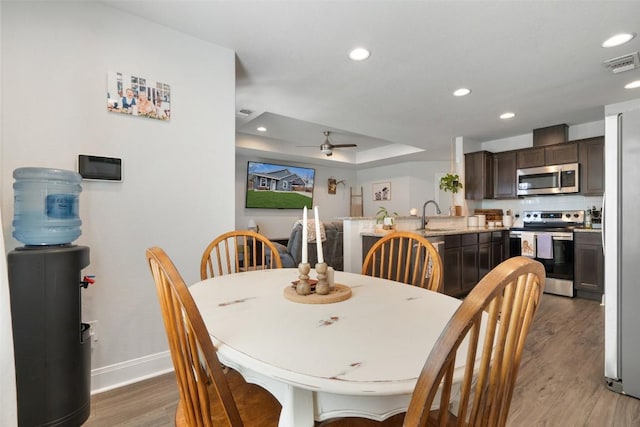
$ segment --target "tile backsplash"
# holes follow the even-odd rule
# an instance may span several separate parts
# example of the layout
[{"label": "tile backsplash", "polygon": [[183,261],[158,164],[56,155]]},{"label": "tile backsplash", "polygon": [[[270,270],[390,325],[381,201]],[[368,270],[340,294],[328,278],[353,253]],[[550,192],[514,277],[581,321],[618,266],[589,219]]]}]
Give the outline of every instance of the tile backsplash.
[{"label": "tile backsplash", "polygon": [[476,208],[489,209],[503,209],[503,212],[510,208],[514,215],[524,211],[535,210],[585,210],[594,207],[599,210],[602,206],[603,197],[597,196],[567,195],[554,195],[552,196],[547,196],[529,197],[517,199],[499,200],[484,200],[480,203],[476,203]]}]

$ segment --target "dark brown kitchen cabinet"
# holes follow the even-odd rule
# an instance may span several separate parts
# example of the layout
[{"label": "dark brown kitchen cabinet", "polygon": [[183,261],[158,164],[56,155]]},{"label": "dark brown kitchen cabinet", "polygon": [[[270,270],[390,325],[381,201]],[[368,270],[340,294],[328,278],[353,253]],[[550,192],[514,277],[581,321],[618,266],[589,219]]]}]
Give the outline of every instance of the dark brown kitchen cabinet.
[{"label": "dark brown kitchen cabinet", "polygon": [[362,236],[362,264],[364,264],[364,260],[366,256],[371,248],[381,237],[373,236]]},{"label": "dark brown kitchen cabinet", "polygon": [[601,196],[604,192],[604,172],[605,168],[604,147],[604,136],[590,138],[579,141],[579,159],[581,167],[580,184],[582,194],[592,196]]},{"label": "dark brown kitchen cabinet", "polygon": [[[492,269],[505,260],[510,257],[509,250],[509,233],[506,231],[492,231],[491,258],[491,263],[490,268]],[[480,279],[484,276],[480,275],[479,277]]]},{"label": "dark brown kitchen cabinet", "polygon": [[504,152],[496,153],[493,155],[494,163],[493,167],[494,171],[494,198],[498,199],[505,198],[516,198],[517,194],[516,189],[517,185],[516,180],[516,163],[517,151],[508,151]]},{"label": "dark brown kitchen cabinet", "polygon": [[465,154],[465,185],[464,183],[465,198],[471,200],[480,200],[493,198],[493,157],[492,153],[485,151],[476,152]]},{"label": "dark brown kitchen cabinet", "polygon": [[545,166],[545,147],[536,147],[532,148],[522,149],[517,151],[517,155],[516,164],[518,169],[536,167]]},{"label": "dark brown kitchen cabinet", "polygon": [[466,295],[478,282],[485,275],[492,269],[508,257],[508,231],[488,231],[486,232],[445,236],[443,253],[444,285],[444,293],[451,296],[458,297]]},{"label": "dark brown kitchen cabinet", "polygon": [[478,240],[478,280],[480,280],[491,270],[507,258],[508,258],[508,254],[505,252],[508,247],[508,233],[503,231],[495,231],[489,232],[479,233]]},{"label": "dark brown kitchen cabinet", "polygon": [[554,165],[559,164],[574,163],[578,162],[578,144],[573,142],[569,143],[563,143],[545,147],[545,165]]},{"label": "dark brown kitchen cabinet", "polygon": [[568,139],[568,125],[564,124],[559,124],[557,125],[549,126],[547,127],[534,129],[532,134],[533,138],[533,146],[537,147],[557,144],[566,142]]},{"label": "dark brown kitchen cabinet", "polygon": [[478,234],[474,233],[472,234],[465,234],[461,235],[461,247],[462,265],[461,280],[460,284],[462,293],[467,294],[478,283]]},{"label": "dark brown kitchen cabinet", "polygon": [[526,168],[539,167],[543,166],[578,162],[578,143],[565,143],[542,147],[538,147],[523,149],[517,151],[517,169]]},{"label": "dark brown kitchen cabinet", "polygon": [[478,238],[478,277],[479,279],[483,277],[491,270],[493,262],[492,257],[492,243],[491,239],[492,233],[490,232],[485,232],[483,233],[479,233]]},{"label": "dark brown kitchen cabinet", "polygon": [[576,232],[574,235],[574,284],[577,296],[600,301],[604,291],[604,257],[602,249],[601,232]]},{"label": "dark brown kitchen cabinet", "polygon": [[460,235],[452,235],[444,237],[443,264],[443,293],[452,296],[458,296],[462,295],[462,288],[461,284],[462,278],[462,253],[460,243]]}]

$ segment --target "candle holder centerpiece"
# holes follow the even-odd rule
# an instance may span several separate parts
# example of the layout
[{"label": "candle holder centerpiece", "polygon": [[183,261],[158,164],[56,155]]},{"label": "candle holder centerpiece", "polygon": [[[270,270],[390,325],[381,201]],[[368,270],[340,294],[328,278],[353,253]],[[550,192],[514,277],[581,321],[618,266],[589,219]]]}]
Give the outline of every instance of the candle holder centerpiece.
[{"label": "candle holder centerpiece", "polygon": [[299,279],[296,285],[296,293],[299,295],[308,295],[312,293],[311,285],[309,282],[309,273],[311,268],[309,263],[300,263],[298,267],[299,275]]},{"label": "candle holder centerpiece", "polygon": [[334,284],[334,271],[324,262],[320,225],[320,220],[317,205],[314,209],[315,230],[317,254],[317,264],[314,266],[317,274],[317,280],[310,279],[309,274],[311,269],[308,260],[307,245],[308,239],[307,208],[303,208],[302,258],[298,268],[298,280],[293,282],[293,286],[287,286],[284,293],[285,297],[290,300],[295,302],[311,304],[321,304],[337,302],[349,299],[352,293],[348,286],[339,284]]},{"label": "candle holder centerpiece", "polygon": [[318,281],[316,285],[315,290],[318,295],[325,295],[329,294],[331,290],[330,285],[327,279],[327,273],[328,267],[327,263],[322,262],[316,264],[315,268],[317,275],[317,279]]}]

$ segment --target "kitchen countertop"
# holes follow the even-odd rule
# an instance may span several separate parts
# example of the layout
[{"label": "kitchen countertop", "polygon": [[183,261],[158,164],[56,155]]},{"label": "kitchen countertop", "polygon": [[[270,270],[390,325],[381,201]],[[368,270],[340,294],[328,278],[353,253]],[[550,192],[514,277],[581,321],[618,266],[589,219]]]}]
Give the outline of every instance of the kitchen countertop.
[{"label": "kitchen countertop", "polygon": [[602,229],[600,228],[576,228],[572,231],[577,232],[596,233],[598,233],[602,231]]},{"label": "kitchen countertop", "polygon": [[[495,227],[491,228],[481,227],[466,227],[462,228],[455,228],[439,229],[435,228],[430,230],[428,229],[424,231],[412,230],[395,230],[398,231],[407,231],[416,233],[425,237],[436,237],[449,235],[453,235],[475,233],[510,230],[508,227]],[[381,237],[392,232],[392,230],[381,230],[377,231],[364,231],[359,234],[362,236],[368,236]]]}]

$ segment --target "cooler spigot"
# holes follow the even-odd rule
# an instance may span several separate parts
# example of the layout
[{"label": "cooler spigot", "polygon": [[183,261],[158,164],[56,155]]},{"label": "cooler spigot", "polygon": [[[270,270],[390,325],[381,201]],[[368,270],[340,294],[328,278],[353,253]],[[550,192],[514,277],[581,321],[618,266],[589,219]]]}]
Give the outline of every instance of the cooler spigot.
[{"label": "cooler spigot", "polygon": [[82,281],[80,282],[80,286],[85,288],[86,289],[90,284],[94,284],[95,282],[94,278],[96,277],[93,275],[87,275],[89,276],[84,276]]}]

